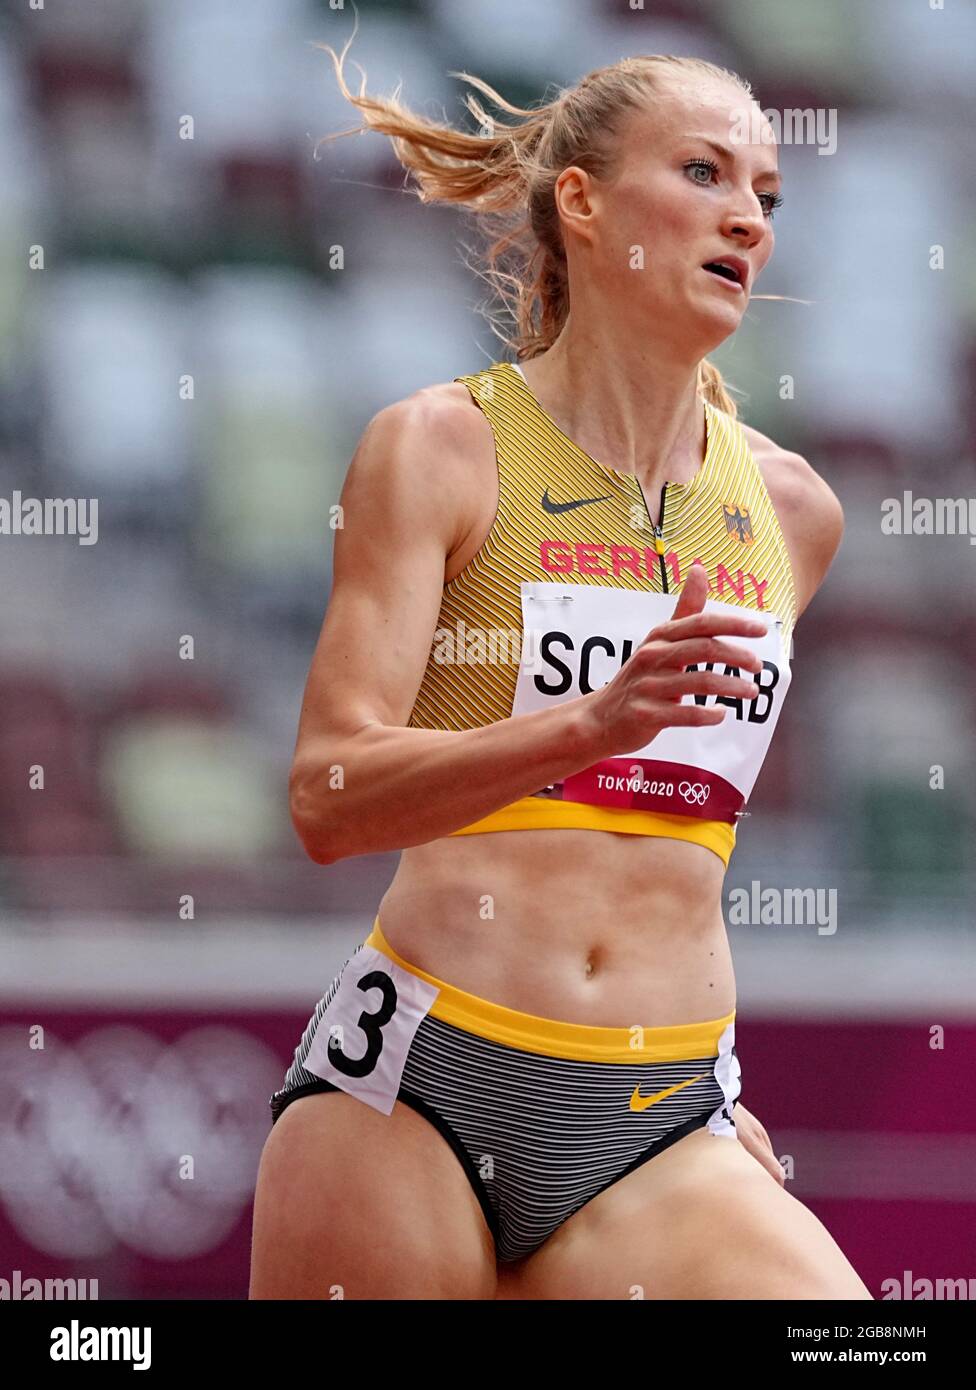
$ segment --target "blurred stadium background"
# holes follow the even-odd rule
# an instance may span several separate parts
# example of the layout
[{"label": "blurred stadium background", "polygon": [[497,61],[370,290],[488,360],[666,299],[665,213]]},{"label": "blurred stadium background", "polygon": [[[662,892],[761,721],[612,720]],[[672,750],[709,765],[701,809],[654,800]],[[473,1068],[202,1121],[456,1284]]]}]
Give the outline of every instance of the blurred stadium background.
[{"label": "blurred stadium background", "polygon": [[[98,498],[98,544],[64,536],[0,536],[0,1275],[99,1278],[101,1297],[244,1297],[251,1195],[274,1090],[318,996],[370,924],[397,856],[366,856],[322,869],[306,860],[288,821],[286,785],[303,683],[330,589],[330,513],[357,440],[373,412],[422,385],[474,370],[503,354],[475,309],[484,296],[458,249],[471,230],[454,212],[419,205],[383,137],[352,137],[314,148],[320,136],[358,124],[315,40],[342,47],[355,16],[322,0],[49,0],[41,10],[9,5],[0,20],[0,496]],[[373,90],[467,123],[453,69],[471,70],[523,105],[627,53],[672,52],[706,56],[746,75],[764,108],[837,108],[838,150],[783,146],[777,253],[758,290],[811,303],[753,303],[741,332],[715,356],[740,396],[742,418],[809,458],[842,498],[847,539],[824,588],[796,629],[794,688],[731,864],[728,885],[837,890],[837,928],[733,926],[745,1100],[793,1163],[791,1189],[820,1215],[878,1297],[883,1279],[976,1277],[974,710],[976,551],[965,536],[883,535],[885,497],[976,497],[976,292],[972,144],[976,7],[967,0],[736,0],[491,0],[361,0],[353,50]],[[182,1155],[193,1156],[194,1181],[177,1178]],[[28,788],[34,766],[45,767],[45,790]],[[945,247],[945,269],[930,269],[931,247]]]}]

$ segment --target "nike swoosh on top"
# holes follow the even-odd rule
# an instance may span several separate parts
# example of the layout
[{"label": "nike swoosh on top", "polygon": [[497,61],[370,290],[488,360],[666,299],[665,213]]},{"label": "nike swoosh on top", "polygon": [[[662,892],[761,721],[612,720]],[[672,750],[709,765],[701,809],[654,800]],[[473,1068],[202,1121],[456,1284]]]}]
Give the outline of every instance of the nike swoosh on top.
[{"label": "nike swoosh on top", "polygon": [[702,1079],[701,1075],[665,1089],[648,1097],[640,1097],[639,1086],[635,1087],[630,1102],[631,1111],[638,1112],[642,1111],[659,1101]]},{"label": "nike swoosh on top", "polygon": [[574,500],[562,503],[558,503],[549,499],[547,487],[541,499],[542,508],[551,514],[559,514],[580,506],[611,500],[609,496],[586,499]]}]

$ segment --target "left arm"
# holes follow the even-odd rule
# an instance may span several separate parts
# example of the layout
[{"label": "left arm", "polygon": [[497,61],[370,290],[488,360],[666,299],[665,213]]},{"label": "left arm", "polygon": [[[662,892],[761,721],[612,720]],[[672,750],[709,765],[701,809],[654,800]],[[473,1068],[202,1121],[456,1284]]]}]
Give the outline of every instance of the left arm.
[{"label": "left arm", "polygon": [[802,456],[785,450],[754,429],[743,425],[744,433],[762,474],[790,555],[796,593],[798,618],[820,587],[838,550],[844,529],[844,517],[841,505],[834,492]]},{"label": "left arm", "polygon": [[[745,435],[762,474],[779,521],[790,557],[795,584],[798,619],[820,587],[836,554],[843,534],[844,518],[840,502],[830,487],[800,455],[783,450],[771,440],[754,429],[743,425]],[[785,1185],[785,1173],[776,1157],[765,1127],[738,1102],[733,1109],[738,1138],[746,1148],[781,1185]]]}]

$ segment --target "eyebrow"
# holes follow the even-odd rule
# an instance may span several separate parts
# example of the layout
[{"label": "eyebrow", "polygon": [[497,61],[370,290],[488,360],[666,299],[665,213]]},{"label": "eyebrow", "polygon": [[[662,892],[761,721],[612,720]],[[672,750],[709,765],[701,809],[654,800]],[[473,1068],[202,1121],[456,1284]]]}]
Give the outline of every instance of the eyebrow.
[{"label": "eyebrow", "polygon": [[[720,155],[730,160],[734,160],[735,154],[732,149],[715,141],[708,137],[701,135],[689,135],[687,139],[699,141],[707,145]],[[782,178],[778,170],[773,168],[757,173],[756,178],[770,178],[776,180],[777,184],[782,184]]]}]

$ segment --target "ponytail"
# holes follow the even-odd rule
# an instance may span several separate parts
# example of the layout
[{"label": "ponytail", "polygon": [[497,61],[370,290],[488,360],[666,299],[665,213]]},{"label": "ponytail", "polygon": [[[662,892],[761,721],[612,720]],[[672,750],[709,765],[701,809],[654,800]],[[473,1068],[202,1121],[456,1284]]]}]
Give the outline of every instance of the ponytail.
[{"label": "ponytail", "polygon": [[[451,73],[488,97],[495,108],[516,119],[506,124],[491,117],[473,93],[466,94],[465,105],[479,123],[478,132],[468,132],[417,115],[399,102],[400,83],[389,97],[367,95],[365,73],[357,93],[347,86],[343,68],[356,28],[338,56],[328,44],[315,43],[331,57],[342,94],[362,115],[363,125],[321,138],[325,141],[368,130],[389,136],[399,163],[412,176],[420,202],[460,205],[468,210],[486,241],[486,248],[467,265],[489,287],[489,301],[481,308],[495,336],[522,362],[547,352],[561,332],[570,310],[566,256],[554,200],[554,184],[564,168],[574,164],[601,178],[612,171],[619,153],[611,134],[624,112],[644,105],[655,93],[657,75],[676,70],[730,80],[751,97],[751,88],[736,75],[702,60],[660,54],[630,58],[592,72],[549,102],[525,109],[511,104],[480,78],[460,71]],[[715,364],[704,358],[699,366],[699,391],[706,401],[735,418],[738,409]],[[506,318],[515,332],[502,326]]]}]

